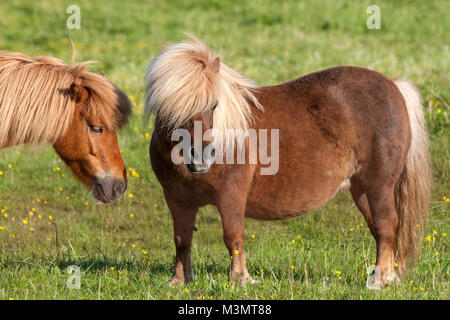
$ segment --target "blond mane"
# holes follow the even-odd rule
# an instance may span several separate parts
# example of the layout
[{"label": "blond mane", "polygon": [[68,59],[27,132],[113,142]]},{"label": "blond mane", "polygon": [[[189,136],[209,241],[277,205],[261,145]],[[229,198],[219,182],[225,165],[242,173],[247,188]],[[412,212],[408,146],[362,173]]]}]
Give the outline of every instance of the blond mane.
[{"label": "blond mane", "polygon": [[161,53],[151,61],[146,73],[146,114],[155,113],[162,123],[172,129],[179,128],[195,114],[209,110],[214,106],[213,125],[219,135],[214,138],[222,138],[227,145],[236,137],[229,134],[229,129],[241,129],[242,135],[248,129],[253,119],[251,104],[262,109],[254,94],[257,85],[220,61],[219,72],[212,67],[215,57],[210,49],[204,44],[192,36],[190,40],[169,46]]},{"label": "blond mane", "polygon": [[70,93],[71,84],[83,85],[89,91],[89,97],[85,106],[87,114],[101,119],[108,128],[115,130],[125,123],[130,113],[130,104],[127,97],[103,76],[86,71],[86,67],[93,62],[90,61],[75,65],[64,64],[61,60],[51,57],[42,57],[30,58],[21,53],[0,51],[0,147],[25,143],[55,142],[69,127],[76,109],[76,103]]}]

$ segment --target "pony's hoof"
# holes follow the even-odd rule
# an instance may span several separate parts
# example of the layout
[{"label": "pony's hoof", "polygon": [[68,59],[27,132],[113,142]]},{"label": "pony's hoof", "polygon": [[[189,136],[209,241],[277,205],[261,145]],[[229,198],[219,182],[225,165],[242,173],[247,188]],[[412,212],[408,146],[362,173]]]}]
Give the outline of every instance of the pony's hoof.
[{"label": "pony's hoof", "polygon": [[375,274],[372,274],[367,280],[367,288],[371,290],[379,290],[383,288],[383,283],[380,278],[380,277]]},{"label": "pony's hoof", "polygon": [[175,286],[183,284],[185,284],[185,283],[184,279],[183,279],[179,277],[174,276],[168,281],[167,285],[172,287]]},{"label": "pony's hoof", "polygon": [[394,284],[398,284],[402,281],[397,273],[398,272],[392,271],[394,272],[391,272],[386,276],[384,284],[387,285]]},{"label": "pony's hoof", "polygon": [[242,285],[249,284],[255,284],[259,283],[259,280],[256,280],[251,277],[248,273],[241,273],[231,272],[230,277],[230,282],[233,283],[238,283]]}]

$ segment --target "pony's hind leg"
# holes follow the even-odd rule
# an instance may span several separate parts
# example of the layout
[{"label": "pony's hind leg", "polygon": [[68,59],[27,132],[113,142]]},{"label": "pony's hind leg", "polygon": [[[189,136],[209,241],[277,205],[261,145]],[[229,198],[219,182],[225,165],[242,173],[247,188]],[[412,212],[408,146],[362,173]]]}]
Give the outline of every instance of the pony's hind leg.
[{"label": "pony's hind leg", "polygon": [[381,287],[390,283],[397,282],[399,279],[395,271],[394,263],[395,249],[395,240],[397,235],[398,223],[398,215],[395,208],[394,191],[392,186],[373,187],[365,189],[357,180],[353,179],[351,190],[352,196],[357,206],[365,218],[369,228],[376,241],[377,252],[376,269],[372,278],[372,288]]},{"label": "pony's hind leg", "polygon": [[193,232],[195,228],[195,218],[198,211],[198,207],[187,208],[171,197],[168,193],[164,192],[165,198],[173,218],[174,234],[174,240],[176,248],[176,260],[173,275],[168,284],[173,285],[185,283],[188,283],[194,279],[191,263],[191,247]]},{"label": "pony's hind leg", "polygon": [[372,226],[377,248],[377,254],[376,265],[380,272],[381,281],[382,285],[397,282],[399,279],[395,271],[394,263],[395,251],[395,244],[398,228],[398,215],[395,208],[394,187],[390,186],[391,187],[384,187],[376,191],[367,193],[367,195],[373,222]]}]

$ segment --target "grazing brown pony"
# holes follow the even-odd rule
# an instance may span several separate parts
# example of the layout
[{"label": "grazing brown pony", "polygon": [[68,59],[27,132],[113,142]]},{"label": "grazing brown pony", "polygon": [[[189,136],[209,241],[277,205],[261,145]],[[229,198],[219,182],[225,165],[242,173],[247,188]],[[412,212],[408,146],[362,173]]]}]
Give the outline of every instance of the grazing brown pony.
[{"label": "grazing brown pony", "polygon": [[[355,203],[363,215],[376,242],[377,252],[376,266],[380,276],[372,280],[380,286],[396,281],[404,273],[408,262],[417,258],[421,247],[421,236],[427,217],[430,192],[430,170],[427,131],[419,94],[414,86],[404,81],[392,80],[377,72],[358,67],[340,66],[313,73],[279,85],[263,87],[257,87],[221,62],[207,47],[196,39],[170,46],[151,62],[146,75],[146,112],[156,114],[155,127],[150,146],[150,156],[153,169],[163,188],[166,201],[173,217],[176,258],[174,273],[169,284],[188,282],[193,279],[190,256],[191,240],[199,207],[209,204],[217,206],[222,220],[224,241],[232,258],[230,280],[243,283],[251,279],[247,270],[243,247],[244,237],[244,217],[269,220],[295,217],[321,207],[339,191],[350,190]],[[204,156],[201,163],[174,164],[172,151],[177,144],[171,135],[178,129],[184,129],[192,134],[195,121],[200,122],[202,134],[212,127],[217,131],[212,143],[203,140],[200,149],[233,145],[232,140],[247,139],[237,134],[234,138],[227,134],[226,129],[256,129],[279,129],[278,153],[279,169],[275,174],[261,175],[262,164],[217,164],[224,155],[217,157],[212,165]],[[224,147],[225,154],[239,147]],[[249,144],[247,140],[242,148],[249,152]],[[192,147],[192,155],[202,151]]]},{"label": "grazing brown pony", "polygon": [[81,182],[93,191],[95,198],[106,203],[119,199],[127,187],[126,170],[119,149],[115,131],[126,122],[131,109],[128,98],[101,74],[92,73],[85,70],[90,61],[75,65],[66,65],[60,60],[50,57],[30,58],[20,53],[0,52],[0,149],[21,144],[51,143],[56,151]]}]

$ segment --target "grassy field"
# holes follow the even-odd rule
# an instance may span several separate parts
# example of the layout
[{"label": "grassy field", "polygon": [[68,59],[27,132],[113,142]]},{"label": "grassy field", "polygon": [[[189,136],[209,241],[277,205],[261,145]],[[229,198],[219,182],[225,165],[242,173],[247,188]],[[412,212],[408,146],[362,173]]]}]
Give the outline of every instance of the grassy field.
[{"label": "grassy field", "polygon": [[[66,29],[66,8],[75,1],[45,1],[19,0],[0,3],[0,50],[21,51],[31,55],[53,55],[70,62],[72,51],[68,36],[72,37],[78,48],[78,60],[98,60],[92,70],[100,70],[128,94],[134,105],[134,115],[128,127],[119,133],[120,145],[130,176],[128,190],[123,199],[107,206],[96,204],[93,197],[73,178],[51,147],[18,147],[0,151],[0,299],[449,299],[449,174],[450,39],[450,1],[375,1],[381,10],[381,30],[366,29],[367,8],[373,1],[206,1],[129,1],[76,1],[81,9],[81,30]],[[199,214],[192,252],[193,268],[198,280],[186,286],[166,287],[171,275],[175,252],[172,236],[172,222],[159,185],[150,167],[148,149],[153,124],[142,123],[144,96],[143,77],[149,60],[161,50],[164,44],[177,42],[184,38],[183,31],[187,31],[206,41],[228,64],[262,85],[280,83],[323,68],[338,65],[356,65],[380,71],[389,76],[409,79],[418,85],[423,96],[432,143],[433,173],[433,198],[429,224],[423,243],[423,256],[402,284],[374,292],[366,288],[367,268],[375,262],[375,243],[363,219],[348,194],[341,194],[320,210],[288,221],[274,222],[246,221],[246,248],[249,272],[261,282],[257,285],[237,286],[228,284],[229,257],[222,240],[221,224],[215,207],[203,208]],[[68,265],[78,265],[81,269],[81,289],[69,290],[66,286]]]}]

